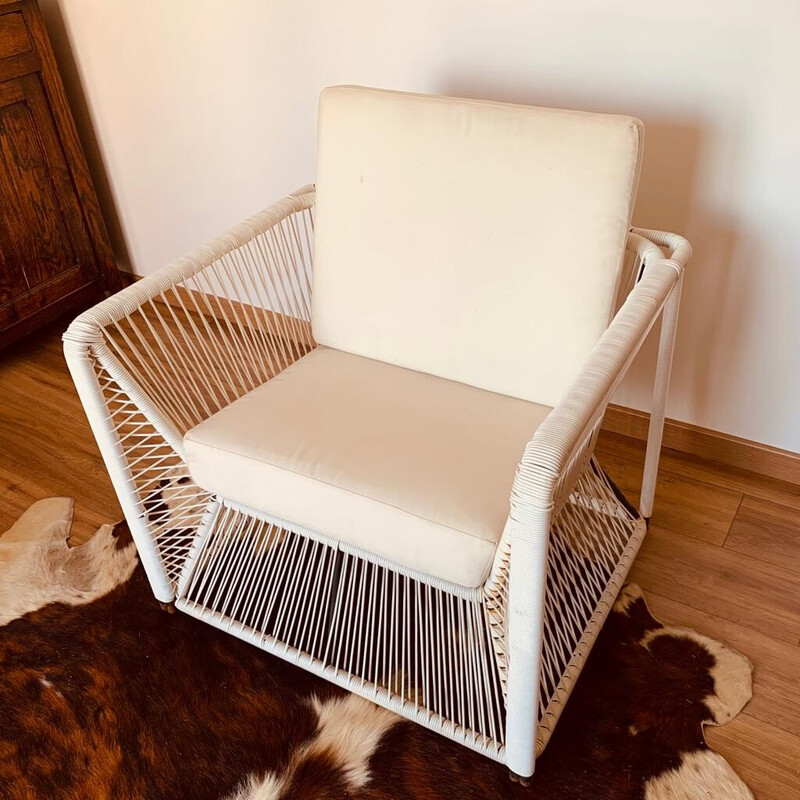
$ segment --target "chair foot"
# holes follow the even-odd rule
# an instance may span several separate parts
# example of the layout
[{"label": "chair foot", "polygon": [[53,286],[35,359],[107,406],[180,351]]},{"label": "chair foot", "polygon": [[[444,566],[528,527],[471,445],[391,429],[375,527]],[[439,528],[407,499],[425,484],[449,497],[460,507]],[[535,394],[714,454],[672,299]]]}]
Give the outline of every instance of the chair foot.
[{"label": "chair foot", "polygon": [[166,612],[169,614],[176,614],[176,609],[173,601],[166,603],[159,601],[159,606],[161,610]]},{"label": "chair foot", "polygon": [[511,770],[509,770],[509,777],[512,782],[521,784],[524,787],[528,787],[532,785],[533,778],[530,776],[526,777],[518,774]]}]

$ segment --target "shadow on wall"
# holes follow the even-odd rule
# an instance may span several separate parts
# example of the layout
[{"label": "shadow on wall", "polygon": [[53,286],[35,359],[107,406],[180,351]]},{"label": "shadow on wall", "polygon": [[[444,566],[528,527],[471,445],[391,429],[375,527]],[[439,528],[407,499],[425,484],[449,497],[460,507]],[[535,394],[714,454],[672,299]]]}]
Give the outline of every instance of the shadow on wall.
[{"label": "shadow on wall", "polygon": [[[645,124],[645,151],[634,217],[634,225],[680,233],[692,241],[694,256],[685,277],[681,314],[673,373],[673,389],[668,414],[679,419],[708,419],[714,417],[712,382],[718,379],[718,366],[713,361],[723,352],[727,362],[735,361],[746,332],[744,325],[737,326],[736,338],[731,338],[729,325],[723,333],[722,318],[745,320],[752,273],[752,269],[741,269],[734,277],[728,268],[735,256],[739,263],[747,263],[734,221],[716,218],[703,207],[698,186],[709,136],[702,120],[670,116],[660,111],[642,107],[640,101],[613,96],[600,101],[596,96],[553,94],[541,89],[521,90],[487,85],[484,80],[451,79],[442,81],[437,90],[443,94],[543,106],[628,114],[640,117]],[[631,371],[614,399],[619,404],[649,410],[658,341],[658,330],[651,333]],[[736,163],[728,166],[736,174]],[[708,298],[715,298],[712,307]]]},{"label": "shadow on wall", "polygon": [[[744,320],[749,288],[741,282],[749,280],[749,269],[733,278],[729,266],[742,257],[740,235],[732,221],[718,218],[708,212],[699,200],[698,177],[703,167],[704,149],[709,143],[701,124],[690,120],[664,120],[645,114],[645,152],[634,218],[635,225],[680,233],[688,238],[693,246],[694,254],[685,277],[673,380],[683,396],[682,415],[702,419],[713,415],[711,382],[718,378],[718,366],[713,361],[724,353],[726,360],[736,360],[743,337],[742,326],[736,327],[736,338],[731,337],[730,326],[723,326],[721,317]],[[649,394],[650,380],[656,357],[657,337],[653,334],[627,385],[639,400],[639,385]],[[641,407],[649,408],[649,395],[643,404],[635,403]]]},{"label": "shadow on wall", "polygon": [[92,117],[86,99],[78,67],[73,55],[71,42],[64,20],[59,0],[38,0],[65,89],[97,194],[118,266],[130,272],[131,268],[129,251],[122,227],[102,154],[94,129]]}]

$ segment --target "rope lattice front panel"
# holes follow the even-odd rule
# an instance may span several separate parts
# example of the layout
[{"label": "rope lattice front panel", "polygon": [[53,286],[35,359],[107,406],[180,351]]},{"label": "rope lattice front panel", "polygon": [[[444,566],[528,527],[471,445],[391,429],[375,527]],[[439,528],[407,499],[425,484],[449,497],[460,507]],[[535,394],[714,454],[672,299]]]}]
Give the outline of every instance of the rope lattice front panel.
[{"label": "rope lattice front panel", "polygon": [[177,607],[278,655],[297,662],[389,708],[412,717],[483,752],[498,753],[504,736],[502,689],[479,590],[471,600],[346,551],[332,542],[290,531],[223,504],[218,511],[187,567],[187,576],[181,583]]},{"label": "rope lattice front panel", "polygon": [[[178,608],[284,658],[300,664],[348,688],[501,761],[505,740],[505,678],[508,667],[505,648],[505,624],[509,545],[497,561],[493,579],[473,596],[457,594],[423,576],[405,573],[313,534],[295,532],[226,504],[219,507],[196,543],[180,584]],[[582,664],[610,607],[641,538],[635,515],[626,509],[594,461],[585,469],[551,531],[538,746],[543,749]]]}]

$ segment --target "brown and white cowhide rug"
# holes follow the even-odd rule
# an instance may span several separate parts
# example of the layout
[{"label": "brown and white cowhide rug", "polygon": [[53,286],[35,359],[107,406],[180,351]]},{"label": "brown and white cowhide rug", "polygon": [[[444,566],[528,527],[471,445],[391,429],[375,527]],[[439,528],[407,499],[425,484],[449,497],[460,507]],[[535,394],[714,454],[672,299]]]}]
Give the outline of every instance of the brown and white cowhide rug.
[{"label": "brown and white cowhide rug", "polygon": [[510,782],[507,769],[187,616],[165,614],[152,597],[125,525],[102,527],[90,542],[70,550],[65,545],[73,509],[68,499],[37,502],[0,541],[0,707],[0,796],[5,800],[256,800],[346,798],[385,800],[516,798],[598,800],[743,800],[753,796],[723,758],[706,747],[703,725],[726,723],[739,712],[751,696],[751,666],[745,657],[690,630],[663,626],[652,617],[637,587],[627,586],[603,630],[529,788]]}]

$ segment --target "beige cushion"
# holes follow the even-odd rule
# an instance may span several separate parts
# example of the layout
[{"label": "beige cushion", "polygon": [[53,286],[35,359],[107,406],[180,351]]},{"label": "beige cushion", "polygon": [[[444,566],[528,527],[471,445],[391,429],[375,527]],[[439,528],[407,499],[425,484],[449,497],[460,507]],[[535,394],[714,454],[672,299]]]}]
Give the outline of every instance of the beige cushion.
[{"label": "beige cushion", "polygon": [[319,119],[313,310],[315,340],[328,346],[547,405],[554,405],[569,385],[610,319],[638,177],[642,124],[632,118],[338,86],[322,92]]},{"label": "beige cushion", "polygon": [[251,392],[188,432],[184,440],[190,474],[201,487],[247,506],[328,535],[411,568],[465,585],[477,586],[485,579],[509,511],[509,496],[517,464],[530,437],[547,414],[549,408],[320,346],[269,382]]}]

